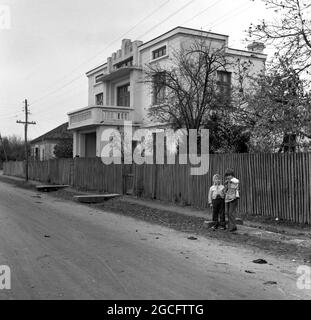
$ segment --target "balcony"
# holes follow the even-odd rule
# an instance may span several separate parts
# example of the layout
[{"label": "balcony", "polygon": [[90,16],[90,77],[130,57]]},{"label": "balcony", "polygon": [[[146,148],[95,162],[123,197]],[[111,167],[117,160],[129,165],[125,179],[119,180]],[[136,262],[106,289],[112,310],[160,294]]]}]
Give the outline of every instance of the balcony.
[{"label": "balcony", "polygon": [[122,125],[126,121],[134,121],[133,113],[134,114],[133,108],[117,106],[94,106],[81,109],[68,113],[69,121],[69,125],[68,129],[74,129],[92,126],[103,125]]}]

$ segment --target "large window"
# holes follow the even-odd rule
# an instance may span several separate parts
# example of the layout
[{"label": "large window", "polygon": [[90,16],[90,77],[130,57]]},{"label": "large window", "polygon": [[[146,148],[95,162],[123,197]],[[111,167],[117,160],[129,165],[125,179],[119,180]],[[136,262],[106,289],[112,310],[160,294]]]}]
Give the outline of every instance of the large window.
[{"label": "large window", "polygon": [[95,100],[96,105],[103,105],[103,93],[100,93],[95,95],[95,98],[96,102]]},{"label": "large window", "polygon": [[130,89],[129,91],[130,84],[128,84],[121,86],[117,87],[117,105],[120,106],[125,106],[129,107],[130,105]]},{"label": "large window", "polygon": [[166,55],[166,46],[164,46],[160,48],[153,51],[152,54],[152,59],[156,59],[158,58]]},{"label": "large window", "polygon": [[159,72],[153,76],[153,104],[156,105],[164,102],[166,91],[166,84],[165,73],[163,72]]},{"label": "large window", "polygon": [[231,95],[231,72],[223,71],[218,71],[217,74],[217,84],[221,95],[225,98],[229,98]]}]

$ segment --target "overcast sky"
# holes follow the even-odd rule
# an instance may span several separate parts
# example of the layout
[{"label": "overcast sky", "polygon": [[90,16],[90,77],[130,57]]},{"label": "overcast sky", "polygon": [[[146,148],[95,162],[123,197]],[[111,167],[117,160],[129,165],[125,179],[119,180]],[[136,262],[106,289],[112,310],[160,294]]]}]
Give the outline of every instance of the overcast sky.
[{"label": "overcast sky", "polygon": [[87,80],[85,72],[97,65],[104,63],[109,55],[120,47],[122,38],[147,41],[179,25],[206,30],[229,35],[229,43],[232,48],[244,49],[246,45],[243,41],[250,23],[266,17],[268,13],[261,0],[121,0],[0,0],[0,17],[2,19],[1,10],[5,7],[10,9],[11,25],[9,29],[0,29],[0,132],[3,136],[15,134],[23,137],[23,125],[16,124],[16,120],[23,119],[22,107],[24,98],[28,99],[31,113],[30,120],[36,121],[37,125],[29,127],[29,138],[34,138],[66,121],[68,111],[87,106]]}]

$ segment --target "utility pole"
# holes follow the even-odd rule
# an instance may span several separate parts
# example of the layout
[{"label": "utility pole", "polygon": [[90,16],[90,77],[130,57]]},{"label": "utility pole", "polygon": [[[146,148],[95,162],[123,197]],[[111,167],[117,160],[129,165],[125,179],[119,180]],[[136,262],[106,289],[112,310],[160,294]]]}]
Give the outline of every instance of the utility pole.
[{"label": "utility pole", "polygon": [[35,125],[36,123],[37,122],[29,121],[28,122],[28,117],[29,113],[28,108],[28,103],[26,98],[25,100],[25,105],[24,109],[25,113],[25,121],[22,121],[18,120],[17,123],[22,124],[24,124],[25,138],[24,137],[25,143],[25,158],[26,162],[25,169],[25,180],[28,181],[28,168],[29,164],[28,153],[28,141],[27,137],[28,131],[28,125],[30,124]]}]

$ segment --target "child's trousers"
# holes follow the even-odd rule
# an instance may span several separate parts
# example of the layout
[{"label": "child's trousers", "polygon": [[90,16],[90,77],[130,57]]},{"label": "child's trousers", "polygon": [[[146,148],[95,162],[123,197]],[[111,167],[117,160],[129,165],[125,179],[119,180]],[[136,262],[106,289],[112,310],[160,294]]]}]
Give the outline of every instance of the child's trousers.
[{"label": "child's trousers", "polygon": [[238,203],[238,199],[235,199],[235,200],[228,202],[225,205],[225,210],[228,217],[228,226],[229,230],[233,230],[236,229],[236,211]]},{"label": "child's trousers", "polygon": [[[220,225],[221,226],[225,227],[225,204],[224,199],[220,198],[218,198],[212,200],[213,208],[213,221],[214,221],[216,226]],[[218,222],[218,218],[219,216],[219,220]]]}]

